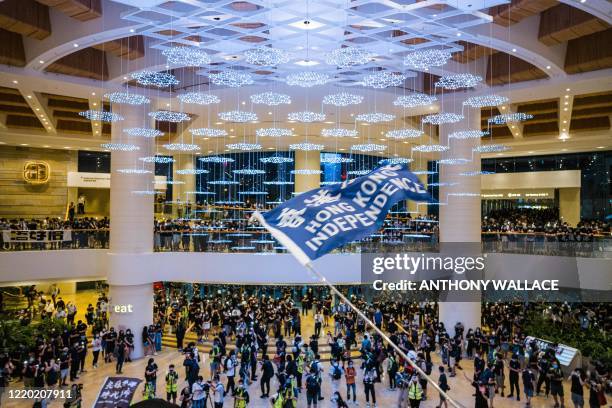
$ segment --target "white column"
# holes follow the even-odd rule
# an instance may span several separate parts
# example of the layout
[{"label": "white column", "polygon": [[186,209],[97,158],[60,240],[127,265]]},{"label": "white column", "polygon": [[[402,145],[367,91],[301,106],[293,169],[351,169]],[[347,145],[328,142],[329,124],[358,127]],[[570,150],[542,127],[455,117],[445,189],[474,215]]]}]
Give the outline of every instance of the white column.
[{"label": "white column", "polygon": [[[481,171],[480,154],[473,154],[473,147],[480,145],[480,139],[469,139],[465,140],[449,139],[448,135],[454,131],[469,130],[480,130],[480,109],[465,109],[463,113],[465,118],[459,123],[440,125],[440,144],[450,145],[450,150],[442,155],[442,158],[449,158],[470,159],[466,164],[456,165],[439,165],[439,181],[444,184],[440,187],[439,201],[448,204],[439,206],[440,251],[448,253],[452,256],[477,256],[480,252],[481,230],[481,200],[480,195],[481,185],[480,176],[461,176],[460,173],[470,171]],[[448,297],[449,301],[439,303],[439,318],[451,335],[455,332],[453,328],[457,322],[462,322],[466,329],[480,327],[481,321],[481,304],[479,295],[462,293],[456,296],[456,292]],[[462,98],[447,96],[447,100],[442,104],[442,111],[460,113]],[[476,196],[453,196],[454,193],[470,193]]]},{"label": "white column", "polygon": [[197,196],[185,194],[189,191],[196,191],[196,174],[180,174],[178,170],[193,170],[196,168],[195,159],[196,156],[192,154],[185,154],[183,155],[175,155],[174,158],[176,161],[173,167],[173,179],[176,181],[181,181],[185,184],[177,184],[173,185],[173,201],[178,201],[179,199],[181,203],[181,212],[184,217],[184,210],[185,204],[189,201],[193,204]]},{"label": "white column", "polygon": [[[320,170],[321,166],[320,159],[320,151],[295,151],[295,170]],[[296,174],[294,178],[295,182],[295,192],[300,193],[308,191],[320,187],[320,174],[305,175],[303,174]]]},{"label": "white column", "polygon": [[[143,357],[143,348],[140,336],[143,326],[151,324],[153,317],[153,286],[148,276],[150,261],[153,250],[153,195],[136,195],[134,191],[153,190],[154,168],[153,164],[144,165],[138,158],[153,155],[154,143],[151,139],[127,136],[123,130],[132,127],[149,127],[148,108],[143,106],[113,105],[113,111],[123,116],[125,120],[112,123],[112,141],[118,143],[127,143],[139,146],[139,150],[130,152],[114,151],[111,156],[110,227],[110,257],[108,280],[110,286],[111,324],[117,330],[131,328],[135,339],[135,349],[131,357],[138,358]],[[122,168],[144,168],[152,172],[148,174],[123,174],[116,171]],[[116,306],[119,311],[123,307],[124,312],[115,312]]]}]

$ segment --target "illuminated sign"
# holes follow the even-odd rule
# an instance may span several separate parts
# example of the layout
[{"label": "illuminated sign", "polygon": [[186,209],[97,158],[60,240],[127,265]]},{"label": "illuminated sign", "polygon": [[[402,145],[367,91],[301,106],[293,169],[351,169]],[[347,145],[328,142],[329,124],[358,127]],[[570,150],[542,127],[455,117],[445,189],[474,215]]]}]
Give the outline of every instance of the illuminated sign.
[{"label": "illuminated sign", "polygon": [[30,184],[44,184],[48,182],[50,177],[50,167],[48,163],[41,161],[28,161],[24,164],[23,175],[23,180]]},{"label": "illuminated sign", "polygon": [[133,305],[131,304],[126,304],[124,305],[118,304],[113,306],[113,311],[116,313],[132,313],[133,311]]}]

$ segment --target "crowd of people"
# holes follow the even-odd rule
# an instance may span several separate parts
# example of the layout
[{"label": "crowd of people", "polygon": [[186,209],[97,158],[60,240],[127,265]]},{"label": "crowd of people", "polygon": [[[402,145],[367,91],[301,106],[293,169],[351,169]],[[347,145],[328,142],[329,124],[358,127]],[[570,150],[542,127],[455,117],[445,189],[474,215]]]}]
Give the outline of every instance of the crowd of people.
[{"label": "crowd of people", "polygon": [[[284,250],[262,227],[247,221],[251,213],[241,208],[238,215],[235,209],[227,208],[219,210],[223,216],[211,214],[192,214],[193,218],[159,219],[154,220],[154,251],[177,251],[214,252],[254,250],[269,252]],[[604,221],[583,220],[574,228],[558,219],[558,210],[552,209],[506,209],[492,211],[483,218],[482,225],[483,239],[488,249],[545,252],[549,250],[550,243],[597,243],[600,237],[610,237],[610,225]],[[67,221],[48,217],[44,219],[0,219],[0,231],[45,231],[58,230],[71,232],[63,240],[35,242],[4,241],[4,234],[0,234],[0,248],[7,250],[82,248],[107,248],[109,240],[109,218],[98,219],[85,217]],[[436,245],[439,231],[437,217],[433,215],[427,216],[402,213],[388,217],[380,231],[362,240],[361,244],[373,244]],[[596,245],[589,245],[584,251],[599,249]],[[352,251],[350,244],[343,250]],[[542,250],[536,250],[539,243]]]},{"label": "crowd of people", "polygon": [[[59,291],[52,288],[45,295],[31,286],[24,291],[29,307],[17,314],[22,325],[29,325],[35,320],[59,319],[66,324],[63,330],[38,335],[32,349],[4,350],[0,357],[0,382],[5,386],[11,381],[22,381],[26,387],[79,387],[80,374],[104,364],[113,364],[118,375],[130,361],[136,344],[141,341],[147,360],[144,376],[144,398],[163,397],[184,407],[204,408],[211,400],[215,407],[223,407],[225,400],[240,408],[248,407],[252,398],[267,399],[272,407],[320,406],[325,399],[335,408],[357,404],[357,395],[363,395],[367,406],[376,407],[381,386],[395,392],[400,407],[418,407],[422,400],[433,399],[446,407],[447,402],[440,389],[453,395],[450,378],[458,376],[469,359],[473,361],[474,375],[465,377],[474,388],[475,406],[493,408],[496,398],[509,398],[529,404],[532,398],[542,395],[553,397],[556,408],[566,403],[564,380],[569,376],[563,373],[554,345],[545,346],[534,340],[528,340],[523,328],[529,315],[537,306],[533,304],[483,303],[481,328],[465,328],[460,322],[448,329],[437,317],[437,304],[380,297],[368,300],[357,288],[345,288],[346,294],[399,348],[400,353],[375,332],[346,304],[333,297],[323,287],[237,287],[211,292],[203,285],[165,283],[157,287],[154,302],[154,324],[148,327],[115,329],[109,325],[108,297],[101,291],[95,305],[88,305],[84,320],[75,319],[77,305],[64,301]],[[610,390],[611,368],[595,363],[588,370],[576,369],[570,375],[569,397],[576,408],[582,408],[587,400],[591,408],[605,406],[606,391]],[[586,329],[594,327],[610,332],[612,308],[605,304],[584,305],[556,304],[542,311],[552,320]],[[173,364],[163,374],[155,359],[161,350],[163,333],[174,335],[183,368]],[[426,378],[434,372],[438,373],[436,381],[438,389]]]}]

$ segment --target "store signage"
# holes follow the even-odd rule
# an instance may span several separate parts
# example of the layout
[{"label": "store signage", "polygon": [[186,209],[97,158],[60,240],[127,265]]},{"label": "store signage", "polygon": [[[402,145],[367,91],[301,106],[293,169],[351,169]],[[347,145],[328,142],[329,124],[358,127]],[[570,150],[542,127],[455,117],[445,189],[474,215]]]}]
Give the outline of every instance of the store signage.
[{"label": "store signage", "polygon": [[41,161],[27,161],[24,165],[23,173],[22,173],[24,181],[30,184],[44,184],[48,182],[50,178],[50,166],[47,162]]},{"label": "store signage", "polygon": [[116,313],[123,313],[121,314],[128,313],[132,313],[133,311],[133,305],[131,304],[118,304],[113,306],[113,311]]},{"label": "store signage", "polygon": [[2,232],[3,242],[21,243],[52,242],[71,241],[72,239],[70,230],[4,230]]},{"label": "store signage", "polygon": [[[97,188],[106,189],[110,188],[111,180],[111,173],[100,173],[78,172],[68,172],[67,183],[67,187],[92,188]],[[166,190],[166,176],[155,176],[155,190]]]}]

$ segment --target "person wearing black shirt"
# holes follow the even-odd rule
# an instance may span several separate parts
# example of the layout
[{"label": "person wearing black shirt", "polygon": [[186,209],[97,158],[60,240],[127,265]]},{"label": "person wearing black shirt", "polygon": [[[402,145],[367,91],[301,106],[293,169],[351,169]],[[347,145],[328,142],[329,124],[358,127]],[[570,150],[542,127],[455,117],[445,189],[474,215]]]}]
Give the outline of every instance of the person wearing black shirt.
[{"label": "person wearing black shirt", "polygon": [[111,357],[115,350],[115,345],[117,338],[117,334],[114,329],[115,328],[111,327],[109,332],[106,333],[104,337],[105,337],[106,345],[105,358],[105,362],[107,362],[111,361]]},{"label": "person wearing black shirt", "polygon": [[80,342],[76,342],[70,349],[70,355],[71,359],[70,368],[70,381],[73,381],[79,378],[78,374],[80,366],[80,357],[83,347]]},{"label": "person wearing black shirt", "polygon": [[481,357],[480,359],[480,354],[478,351],[475,353],[474,362],[474,373],[476,378],[479,378],[485,367],[485,363],[483,359]]},{"label": "person wearing black shirt", "polygon": [[531,399],[534,395],[535,381],[535,375],[530,367],[528,367],[522,371],[523,388],[526,398],[526,405],[530,407]]},{"label": "person wearing black shirt", "polygon": [[503,357],[501,353],[497,353],[494,365],[495,383],[496,381],[495,393],[500,392],[502,397],[504,397],[505,385],[505,381],[504,364]]},{"label": "person wearing black shirt", "polygon": [[61,386],[67,386],[66,381],[69,373],[70,363],[70,359],[69,348],[65,347],[62,351],[59,358],[60,362],[60,370]]},{"label": "person wearing black shirt", "polygon": [[[448,382],[447,377],[445,373],[445,369],[443,365],[442,365],[440,366],[439,367],[439,373],[438,384],[441,390],[445,392],[449,391],[450,389]],[[443,408],[441,407],[447,408],[448,404],[445,397],[440,392],[440,402],[438,406],[435,408]]]},{"label": "person wearing black shirt", "polygon": [[150,358],[145,369],[145,379],[148,384],[151,391],[154,396],[156,392],[157,373],[158,367],[153,358]]},{"label": "person wearing black shirt", "polygon": [[261,369],[262,375],[260,382],[261,394],[262,392],[261,398],[265,398],[269,397],[270,387],[270,381],[274,374],[274,369],[272,364],[269,359],[269,355],[264,355]]},{"label": "person wearing black shirt", "polygon": [[558,360],[556,358],[552,363],[548,373],[550,378],[550,392],[554,399],[555,403],[554,407],[556,408],[560,406],[562,408],[564,407],[564,401],[563,378],[563,374]]},{"label": "person wearing black shirt", "polygon": [[584,393],[583,389],[585,376],[580,368],[576,368],[571,375],[571,399],[574,404],[575,408],[584,408]]},{"label": "person wearing black shirt", "polygon": [[536,395],[540,394],[541,386],[544,382],[545,388],[546,397],[548,397],[550,390],[550,379],[549,375],[550,363],[547,356],[543,355],[537,362],[539,372],[537,385],[536,388]]},{"label": "person wearing black shirt", "polygon": [[521,371],[521,365],[518,359],[517,354],[513,354],[510,361],[509,366],[509,370],[510,392],[507,398],[513,398],[515,388],[516,390],[516,400],[520,402],[519,375]]}]

